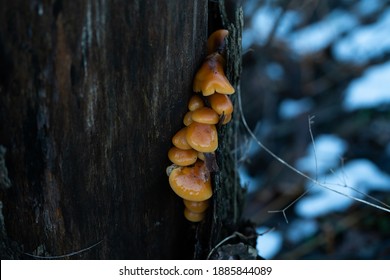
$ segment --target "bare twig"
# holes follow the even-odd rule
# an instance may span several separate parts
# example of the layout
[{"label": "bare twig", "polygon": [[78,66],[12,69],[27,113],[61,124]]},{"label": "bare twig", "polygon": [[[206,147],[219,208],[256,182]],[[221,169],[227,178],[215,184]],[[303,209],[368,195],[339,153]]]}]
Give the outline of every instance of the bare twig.
[{"label": "bare twig", "polygon": [[293,205],[304,196],[308,193],[310,192],[313,187],[312,185],[311,187],[304,192],[297,198],[295,199],[289,204],[284,208],[281,210],[269,210],[268,213],[278,213],[282,212],[286,222],[288,225],[288,220],[285,211]]},{"label": "bare twig", "polygon": [[[315,179],[305,174],[282,159],[275,154],[260,141],[249,127],[244,116],[242,108],[241,94],[238,91],[238,105],[242,123],[249,134],[257,144],[275,159],[285,166],[289,169],[316,185],[333,192],[353,200],[373,207],[386,212],[390,213],[390,206],[383,202],[377,203],[379,204],[372,203],[360,198],[352,196],[331,188],[329,185],[322,183]],[[371,197],[369,195],[359,192],[367,197]],[[353,190],[357,190],[352,187],[346,186]],[[309,121],[311,120],[309,117]]]},{"label": "bare twig", "polygon": [[313,147],[314,158],[315,164],[315,180],[318,180],[318,169],[317,152],[316,147],[313,134],[312,131],[312,124],[314,123],[313,118],[314,120],[315,116],[309,116],[308,119],[308,124],[310,136]]},{"label": "bare twig", "polygon": [[237,237],[246,240],[256,237],[261,236],[267,233],[271,232],[276,229],[273,227],[264,232],[256,234],[256,235],[245,236],[245,235],[237,231],[233,232],[233,233],[222,240],[210,251],[207,257],[207,261],[209,259],[216,249],[217,249],[221,246],[226,242]]},{"label": "bare twig", "polygon": [[67,254],[55,256],[40,256],[27,253],[24,253],[24,254],[34,258],[41,259],[58,259],[68,257],[82,253],[91,249],[97,246],[104,241],[102,240],[100,240],[100,241],[86,248],[82,249],[78,251],[72,252]]}]

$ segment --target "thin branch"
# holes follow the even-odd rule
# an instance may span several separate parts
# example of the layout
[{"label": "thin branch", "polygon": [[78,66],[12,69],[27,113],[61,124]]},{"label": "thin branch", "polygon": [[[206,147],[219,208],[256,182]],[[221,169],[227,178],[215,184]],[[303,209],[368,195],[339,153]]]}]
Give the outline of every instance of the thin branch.
[{"label": "thin branch", "polygon": [[300,199],[308,193],[310,192],[313,187],[312,185],[311,187],[304,192],[298,197],[295,199],[289,204],[284,208],[281,210],[269,210],[268,213],[278,213],[282,212],[286,222],[288,225],[288,220],[286,215],[285,212],[285,211],[293,205]]},{"label": "thin branch", "polygon": [[70,252],[72,253],[62,255],[54,256],[39,256],[27,253],[24,253],[24,254],[34,258],[43,259],[58,259],[68,257],[82,253],[91,249],[100,244],[104,240],[100,240],[100,241],[88,247],[75,252]]},{"label": "thin branch", "polygon": [[348,198],[362,203],[384,211],[390,213],[390,206],[382,202],[383,207],[379,205],[372,203],[356,197],[348,195],[339,191],[335,190],[313,178],[305,174],[282,159],[275,154],[260,141],[249,127],[244,116],[242,108],[241,94],[238,91],[238,103],[241,120],[244,126],[249,134],[257,144],[275,159],[288,168],[294,172],[298,174],[304,178],[321,187]]},{"label": "thin branch", "polygon": [[[313,134],[312,132],[312,128],[311,126],[314,122],[313,123],[314,116],[309,116],[308,119],[309,131],[313,147],[314,158],[315,164],[315,172],[316,176],[315,179],[317,182],[318,178],[318,167],[317,154],[316,147]],[[286,222],[288,225],[288,220],[285,211],[293,205],[304,196],[308,193],[310,192],[313,187],[313,185],[311,185],[309,189],[308,189],[304,192],[297,198],[295,199],[289,204],[284,208],[281,210],[271,210],[267,212],[270,213],[277,213],[282,212]]]},{"label": "thin branch", "polygon": [[[346,175],[344,171],[344,161],[345,160],[341,159],[342,164],[343,176],[343,180],[344,184],[336,184],[337,186],[350,188],[351,190],[356,192],[357,193],[370,199],[371,199],[379,204],[380,204],[386,207],[389,207],[389,205],[383,202],[369,194],[367,194],[361,191],[354,187],[350,186],[347,184],[345,179]],[[332,170],[331,169],[332,174],[334,174],[336,173]]]},{"label": "thin branch", "polygon": [[217,249],[221,246],[226,242],[237,237],[246,240],[256,237],[261,236],[268,233],[276,229],[273,227],[264,232],[255,234],[255,235],[246,236],[243,234],[237,231],[233,232],[233,233],[222,240],[215,246],[212,249],[209,253],[207,257],[207,261],[211,256],[214,252]]},{"label": "thin branch", "polygon": [[312,131],[312,124],[314,123],[313,118],[314,120],[315,116],[309,116],[308,119],[308,123],[310,136],[313,147],[314,158],[315,164],[315,180],[318,180],[318,167],[317,152],[315,143],[314,138]]}]

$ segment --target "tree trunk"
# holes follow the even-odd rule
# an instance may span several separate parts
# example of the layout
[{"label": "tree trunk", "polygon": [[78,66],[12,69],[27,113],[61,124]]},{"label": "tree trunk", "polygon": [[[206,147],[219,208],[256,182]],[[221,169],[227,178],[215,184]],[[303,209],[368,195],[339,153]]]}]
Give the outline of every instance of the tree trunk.
[{"label": "tree trunk", "polygon": [[239,41],[241,37],[241,15],[236,7],[232,7],[233,22],[228,19],[223,1],[120,1],[92,0],[72,1],[12,1],[0,0],[0,200],[1,258],[59,257],[82,259],[175,259],[204,258],[214,245],[230,232],[223,229],[227,222],[232,226],[239,221],[240,194],[231,157],[225,154],[232,138],[233,125],[220,134],[223,142],[218,153],[221,172],[214,176],[215,200],[206,220],[197,226],[184,220],[182,202],[170,189],[165,171],[168,165],[167,152],[171,145],[171,137],[180,129],[192,88],[192,80],[205,55],[205,42],[212,28],[224,27],[230,30],[227,75],[236,86],[240,69],[240,50]]}]

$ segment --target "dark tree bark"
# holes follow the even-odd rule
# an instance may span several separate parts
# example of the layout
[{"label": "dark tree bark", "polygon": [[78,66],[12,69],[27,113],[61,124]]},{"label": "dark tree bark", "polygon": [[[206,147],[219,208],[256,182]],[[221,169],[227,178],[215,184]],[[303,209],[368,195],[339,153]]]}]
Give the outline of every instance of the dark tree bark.
[{"label": "dark tree bark", "polygon": [[192,78],[205,56],[205,42],[213,27],[224,27],[230,30],[227,75],[237,86],[240,67],[241,16],[236,7],[231,8],[233,21],[226,14],[223,2],[191,1],[61,1],[9,1],[1,0],[0,6],[0,188],[1,258],[30,258],[29,254],[40,256],[59,256],[77,251],[95,244],[93,248],[66,258],[89,259],[157,259],[204,258],[209,250],[230,231],[223,229],[226,224],[235,225],[239,220],[240,194],[231,157],[224,152],[231,138],[233,126],[228,127],[220,136],[227,141],[219,149],[221,172],[214,176],[215,198],[207,220],[199,225],[194,225],[184,220],[182,202],[170,189],[165,169],[169,164],[167,152],[171,145],[171,138],[180,127],[192,89]]}]

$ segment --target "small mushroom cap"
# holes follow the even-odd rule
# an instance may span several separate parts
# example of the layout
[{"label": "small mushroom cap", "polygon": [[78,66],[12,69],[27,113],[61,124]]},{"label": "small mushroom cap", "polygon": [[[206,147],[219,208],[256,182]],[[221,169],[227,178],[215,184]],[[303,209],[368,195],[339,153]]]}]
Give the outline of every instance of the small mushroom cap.
[{"label": "small mushroom cap", "polygon": [[193,212],[190,210],[186,208],[184,210],[184,215],[187,220],[191,222],[199,222],[203,220],[205,216],[205,212],[199,213]]},{"label": "small mushroom cap", "polygon": [[169,182],[172,189],[178,196],[184,199],[192,201],[203,201],[209,199],[212,195],[212,191],[210,179],[210,175],[202,161],[197,161],[193,166],[183,167],[179,167],[175,169],[170,173],[169,178]]},{"label": "small mushroom cap", "polygon": [[188,143],[186,139],[187,129],[187,127],[185,127],[181,129],[173,136],[172,141],[173,145],[178,148],[183,150],[187,150],[192,149],[191,147]]},{"label": "small mushroom cap", "polygon": [[223,57],[217,53],[213,53],[207,57],[201,67],[196,74],[194,80],[193,84],[193,88],[194,92],[202,92],[203,96],[208,96],[216,92],[224,94],[232,94],[236,91],[234,89],[226,77],[223,69],[224,61]]},{"label": "small mushroom cap", "polygon": [[196,109],[196,110],[192,112],[192,120],[199,123],[210,124],[217,124],[219,121],[219,116],[213,109],[206,107],[201,107],[203,108]]},{"label": "small mushroom cap", "polygon": [[198,159],[204,161],[205,161],[205,154],[201,152],[198,152]]},{"label": "small mushroom cap", "polygon": [[209,37],[207,41],[207,50],[209,54],[210,54],[214,52],[218,52],[220,53],[224,51],[225,47],[225,39],[228,35],[229,34],[228,30],[222,29],[221,29],[212,33]]},{"label": "small mushroom cap", "polygon": [[173,163],[180,166],[186,166],[194,164],[196,161],[198,152],[192,149],[188,150],[182,150],[176,147],[172,147],[168,152],[168,157],[172,163]]},{"label": "small mushroom cap", "polygon": [[190,125],[193,122],[192,117],[192,113],[193,113],[192,111],[188,111],[185,115],[183,119],[183,124],[186,126]]},{"label": "small mushroom cap", "polygon": [[199,123],[194,121],[194,122],[190,124],[187,128],[187,132],[186,136],[187,142],[192,148],[200,152],[209,153],[214,152],[218,147],[218,136],[217,131],[215,125],[209,124],[205,124]]},{"label": "small mushroom cap", "polygon": [[227,115],[232,114],[233,110],[233,105],[230,99],[227,95],[223,94],[215,93],[215,94],[208,96],[208,100],[212,109],[219,115],[223,115],[221,114]]},{"label": "small mushroom cap", "polygon": [[188,109],[191,111],[195,111],[197,109],[204,107],[204,102],[200,96],[196,95],[192,95],[192,96],[189,101],[188,105]]},{"label": "small mushroom cap", "polygon": [[205,211],[208,208],[209,204],[209,200],[201,201],[191,201],[183,199],[184,204],[186,208],[192,212],[197,213],[201,213]]},{"label": "small mushroom cap", "polygon": [[222,115],[221,118],[221,124],[224,125],[230,122],[232,118],[232,114],[227,114],[229,115]]}]

